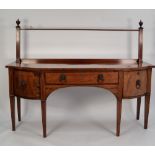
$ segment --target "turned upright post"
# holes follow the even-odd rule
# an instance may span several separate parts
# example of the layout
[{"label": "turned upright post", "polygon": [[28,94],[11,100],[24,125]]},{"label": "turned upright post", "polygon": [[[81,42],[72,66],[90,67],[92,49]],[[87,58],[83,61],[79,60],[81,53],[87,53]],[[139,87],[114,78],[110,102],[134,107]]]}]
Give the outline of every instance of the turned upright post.
[{"label": "turned upright post", "polygon": [[[143,29],[142,25],[143,27],[143,23],[140,19],[139,25],[138,38],[138,61],[137,62],[139,67],[141,67],[143,62]],[[138,97],[137,100],[137,115],[136,119],[139,120],[140,114],[141,101],[141,97]]]},{"label": "turned upright post", "polygon": [[140,19],[139,25],[139,29],[138,38],[138,64],[142,64],[143,60],[142,61],[143,57],[143,29],[142,25],[143,27],[143,23]]},{"label": "turned upright post", "polygon": [[20,63],[21,62],[20,53],[20,23],[19,18],[16,22],[17,26],[16,24],[16,63]]}]

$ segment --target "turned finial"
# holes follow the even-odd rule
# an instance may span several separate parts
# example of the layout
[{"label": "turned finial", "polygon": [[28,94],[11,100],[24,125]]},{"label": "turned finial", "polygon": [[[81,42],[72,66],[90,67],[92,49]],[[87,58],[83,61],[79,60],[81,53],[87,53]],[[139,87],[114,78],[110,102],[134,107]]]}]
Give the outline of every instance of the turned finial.
[{"label": "turned finial", "polygon": [[20,21],[21,20],[17,19],[16,24],[17,24],[16,28],[20,28]]},{"label": "turned finial", "polygon": [[143,23],[140,19],[139,26],[140,26],[139,29],[143,29],[142,25],[143,27]]}]

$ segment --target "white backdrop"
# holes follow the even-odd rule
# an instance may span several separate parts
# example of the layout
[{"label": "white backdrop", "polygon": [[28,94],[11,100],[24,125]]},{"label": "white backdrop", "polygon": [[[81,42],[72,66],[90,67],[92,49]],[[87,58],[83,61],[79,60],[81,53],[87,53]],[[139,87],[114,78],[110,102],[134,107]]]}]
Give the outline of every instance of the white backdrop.
[{"label": "white backdrop", "polygon": [[[123,111],[121,129],[121,135],[119,138],[115,136],[116,99],[110,92],[97,88],[77,87],[61,89],[50,95],[47,102],[47,121],[48,137],[45,139],[41,138],[42,134],[40,106],[40,101],[22,100],[22,122],[17,124],[17,131],[13,133],[11,129],[8,89],[8,74],[5,65],[15,60],[15,21],[19,18],[21,21],[21,26],[48,27],[77,27],[132,28],[138,28],[138,23],[141,18],[144,23],[144,60],[154,64],[155,52],[155,10],[0,10],[0,92],[0,145],[154,145],[155,143],[155,107],[154,103],[155,99],[155,95],[154,69],[153,72],[152,86],[151,107],[149,122],[149,130],[143,130],[143,102],[141,112],[141,121],[135,121],[136,115],[136,100],[123,100]],[[137,33],[133,32],[78,32],[72,31],[68,32],[64,31],[58,32],[51,31],[41,32],[37,31],[33,32],[27,32],[23,31],[21,35],[22,42],[21,47],[22,57],[70,58],[137,58],[138,53],[137,50]]]}]

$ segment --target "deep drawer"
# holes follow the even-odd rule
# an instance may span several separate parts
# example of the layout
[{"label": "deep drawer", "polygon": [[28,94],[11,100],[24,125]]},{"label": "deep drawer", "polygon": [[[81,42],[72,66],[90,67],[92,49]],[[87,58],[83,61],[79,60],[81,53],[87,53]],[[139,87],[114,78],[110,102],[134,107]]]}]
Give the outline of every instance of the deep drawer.
[{"label": "deep drawer", "polygon": [[126,97],[132,97],[142,95],[146,92],[147,76],[147,71],[145,70],[141,71],[136,71],[124,72],[124,83],[123,96]]},{"label": "deep drawer", "polygon": [[38,74],[35,72],[25,71],[21,71],[15,70],[14,73],[14,89],[15,95],[27,98],[39,98],[40,96],[40,83]]}]

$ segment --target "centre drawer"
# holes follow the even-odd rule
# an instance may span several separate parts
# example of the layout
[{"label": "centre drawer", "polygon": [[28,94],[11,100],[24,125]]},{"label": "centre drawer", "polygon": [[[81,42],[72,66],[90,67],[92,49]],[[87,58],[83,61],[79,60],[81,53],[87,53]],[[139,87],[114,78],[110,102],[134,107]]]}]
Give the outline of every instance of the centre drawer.
[{"label": "centre drawer", "polygon": [[45,73],[45,78],[46,84],[75,84],[73,85],[80,84],[114,84],[118,83],[118,72],[77,72],[65,72],[61,73],[53,72],[49,72]]}]

